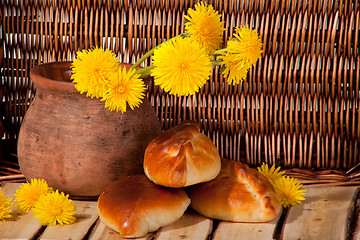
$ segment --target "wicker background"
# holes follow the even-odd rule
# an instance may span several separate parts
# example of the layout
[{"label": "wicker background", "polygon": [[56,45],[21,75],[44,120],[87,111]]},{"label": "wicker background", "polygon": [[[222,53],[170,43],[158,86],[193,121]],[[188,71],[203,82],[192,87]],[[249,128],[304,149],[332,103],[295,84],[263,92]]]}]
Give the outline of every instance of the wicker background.
[{"label": "wicker background", "polygon": [[[215,68],[208,83],[197,95],[185,97],[170,96],[150,83],[148,95],[161,122],[163,129],[167,129],[188,118],[200,122],[203,130],[217,145],[221,156],[243,161],[253,166],[263,162],[276,163],[290,168],[346,170],[360,162],[360,129],[359,125],[360,113],[360,0],[215,0],[209,2],[221,13],[226,29],[224,39],[232,35],[235,26],[248,25],[259,32],[264,45],[262,59],[251,69],[245,82],[237,86],[229,86],[219,74],[219,69]],[[155,45],[184,31],[184,15],[197,1],[177,0],[107,0],[68,0],[52,0],[17,1],[3,0],[1,7],[1,80],[1,121],[4,138],[11,142],[6,151],[16,152],[16,140],[23,117],[35,93],[35,88],[28,76],[30,68],[44,62],[64,60],[72,60],[76,51],[96,45],[111,49],[118,55],[119,61],[133,62]]]}]

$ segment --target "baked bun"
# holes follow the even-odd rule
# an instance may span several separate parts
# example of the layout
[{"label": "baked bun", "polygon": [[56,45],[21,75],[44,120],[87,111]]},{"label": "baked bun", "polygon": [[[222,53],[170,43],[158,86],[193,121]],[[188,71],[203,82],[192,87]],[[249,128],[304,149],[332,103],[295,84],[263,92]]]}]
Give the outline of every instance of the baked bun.
[{"label": "baked bun", "polygon": [[144,170],[149,179],[155,183],[163,186],[177,188],[193,185],[202,182],[210,181],[216,177],[220,171],[221,165],[220,157],[216,147],[210,138],[201,133],[199,124],[191,121],[186,121],[162,133],[153,140],[148,146],[145,152],[144,161]]},{"label": "baked bun", "polygon": [[281,210],[281,206],[277,196],[269,180],[257,171],[250,168],[245,164],[231,160],[222,159],[222,168],[220,174],[213,180],[209,182],[199,184],[188,188],[187,192],[191,200],[191,207],[199,213],[207,217],[221,220],[237,222],[265,222],[274,219]]},{"label": "baked bun", "polygon": [[98,211],[102,222],[115,231],[119,232],[122,237],[131,238],[145,236],[148,232],[152,232],[157,230],[161,227],[172,223],[178,220],[183,214],[191,202],[186,193],[183,189],[170,189],[155,185],[144,175],[134,175],[119,180],[115,182],[104,191],[100,196],[98,200]]}]

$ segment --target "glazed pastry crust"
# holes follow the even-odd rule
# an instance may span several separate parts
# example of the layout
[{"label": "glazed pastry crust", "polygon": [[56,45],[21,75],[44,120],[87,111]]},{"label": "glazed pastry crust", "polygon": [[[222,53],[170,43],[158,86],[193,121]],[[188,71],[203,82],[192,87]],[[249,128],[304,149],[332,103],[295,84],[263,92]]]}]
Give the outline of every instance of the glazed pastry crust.
[{"label": "glazed pastry crust", "polygon": [[98,210],[101,220],[105,225],[118,232],[124,237],[131,238],[145,236],[148,232],[152,232],[157,230],[161,227],[172,223],[178,220],[183,214],[191,202],[186,193],[183,189],[171,189],[155,185],[144,175],[136,175],[127,177],[117,181],[107,188],[98,199]]},{"label": "glazed pastry crust", "polygon": [[223,220],[237,222],[266,222],[275,218],[281,210],[281,206],[277,196],[270,182],[261,174],[257,171],[250,168],[245,164],[231,160],[226,159],[222,159],[222,168],[220,174],[213,180],[209,182],[196,185],[188,188],[187,192],[191,200],[191,207],[201,214],[207,217]]},{"label": "glazed pastry crust", "polygon": [[145,152],[144,163],[144,170],[149,179],[155,183],[163,186],[177,188],[193,185],[202,182],[210,181],[216,177],[220,171],[221,165],[220,157],[216,147],[210,138],[201,133],[199,124],[191,121],[186,121],[164,132],[154,139],[148,146]]}]

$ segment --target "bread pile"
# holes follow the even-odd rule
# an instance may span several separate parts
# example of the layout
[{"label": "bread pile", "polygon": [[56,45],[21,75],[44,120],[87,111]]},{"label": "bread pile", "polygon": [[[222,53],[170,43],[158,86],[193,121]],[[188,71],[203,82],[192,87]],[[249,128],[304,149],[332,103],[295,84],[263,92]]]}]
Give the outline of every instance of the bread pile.
[{"label": "bread pile", "polygon": [[222,220],[238,222],[265,222],[274,219],[279,213],[281,209],[280,203],[269,181],[257,171],[242,163],[226,159],[221,159],[216,147],[210,138],[201,133],[199,125],[194,122],[186,121],[162,133],[152,141],[146,149],[143,163],[145,175],[137,175],[118,180],[109,187],[98,199],[98,209],[100,217],[103,223],[119,233],[124,237],[140,237],[176,221],[182,216],[189,205],[199,213],[207,217]]}]

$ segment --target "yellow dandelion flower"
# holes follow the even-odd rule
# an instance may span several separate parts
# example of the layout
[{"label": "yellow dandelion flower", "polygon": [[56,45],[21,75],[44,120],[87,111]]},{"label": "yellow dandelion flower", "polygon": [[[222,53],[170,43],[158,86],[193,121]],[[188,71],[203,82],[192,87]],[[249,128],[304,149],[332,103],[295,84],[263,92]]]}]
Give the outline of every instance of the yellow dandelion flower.
[{"label": "yellow dandelion flower", "polygon": [[53,191],[53,189],[49,187],[45,180],[43,179],[31,179],[30,183],[28,182],[22,184],[16,191],[14,195],[15,196],[15,200],[17,203],[16,205],[20,210],[27,211],[31,210],[33,207],[35,202],[39,200],[37,199],[42,195],[49,192]]},{"label": "yellow dandelion flower", "polygon": [[227,55],[218,57],[222,59],[222,63],[221,63],[223,66],[221,70],[222,72],[223,77],[227,80],[228,84],[233,85],[241,83],[247,76],[248,70],[248,66],[243,63],[238,61],[234,59],[232,55]]},{"label": "yellow dandelion flower", "polygon": [[301,189],[302,185],[302,184],[298,182],[296,178],[291,178],[283,176],[275,181],[273,185],[274,189],[277,194],[279,198],[281,203],[284,207],[293,206],[300,204],[301,204],[301,201],[305,200],[304,193],[305,195],[306,190]]},{"label": "yellow dandelion flower", "polygon": [[235,54],[238,58],[239,61],[244,61],[246,65],[250,66],[255,64],[257,60],[261,58],[262,48],[262,43],[256,30],[249,30],[248,26],[240,28],[236,27],[236,31],[233,35],[235,39],[228,41],[228,46],[227,46],[229,54]]},{"label": "yellow dandelion flower", "polygon": [[222,27],[223,23],[220,18],[221,18],[221,15],[217,13],[219,12],[214,10],[212,6],[204,2],[200,2],[195,5],[195,10],[191,9],[188,10],[188,15],[190,16],[185,16],[185,19],[189,21],[185,25],[185,31],[189,33],[190,37],[195,39],[197,41],[209,52],[211,52],[219,48],[222,42],[223,38],[223,34],[224,28]]},{"label": "yellow dandelion flower", "polygon": [[274,163],[270,169],[269,168],[268,164],[264,163],[260,166],[262,167],[258,167],[257,170],[263,175],[269,179],[271,183],[273,183],[280,178],[284,176],[285,172],[286,171],[280,171],[280,167],[275,168],[275,164]]},{"label": "yellow dandelion flower", "polygon": [[101,48],[96,47],[91,50],[85,50],[77,52],[77,58],[74,59],[71,66],[72,70],[71,78],[75,84],[76,83],[75,87],[81,94],[86,93],[86,96],[91,97],[99,98],[103,97],[107,90],[108,89],[109,81],[108,79],[113,72],[117,70],[118,62],[115,55],[112,51],[108,49],[104,50]]},{"label": "yellow dandelion flower", "polygon": [[50,225],[54,226],[58,223],[61,225],[74,223],[76,219],[74,216],[75,210],[75,206],[72,200],[68,198],[69,196],[64,194],[63,192],[59,193],[57,189],[55,192],[48,193],[40,196],[38,201],[35,204],[33,209],[34,217],[39,219],[40,224],[45,225]]},{"label": "yellow dandelion flower", "polygon": [[154,83],[171,94],[182,96],[195,94],[208,80],[212,68],[212,64],[208,55],[204,48],[201,47],[199,43],[189,38],[176,38],[164,43],[159,47],[155,49],[152,63],[154,67],[150,75],[154,77]]},{"label": "yellow dandelion flower", "polygon": [[4,196],[2,196],[6,193],[2,191],[2,188],[0,188],[0,222],[4,222],[6,219],[11,218],[12,214],[11,216],[12,211],[11,209],[13,205],[11,201],[13,200],[9,198]]},{"label": "yellow dandelion flower", "polygon": [[233,85],[241,83],[246,77],[248,70],[251,66],[255,64],[258,59],[261,58],[262,48],[262,44],[257,32],[254,30],[250,30],[247,26],[242,28],[236,28],[236,33],[234,34],[234,38],[229,40],[227,44],[227,48],[223,51],[219,52],[220,65],[223,65],[222,69],[222,73],[225,78],[227,78],[228,83]]},{"label": "yellow dandelion flower", "polygon": [[139,78],[141,74],[135,74],[135,69],[132,69],[127,72],[126,67],[117,69],[119,70],[110,76],[110,82],[109,89],[105,96],[103,97],[102,101],[105,101],[105,107],[109,108],[112,111],[119,111],[119,110],[123,113],[125,112],[128,104],[132,110],[137,107],[141,104],[144,97],[146,88],[142,79]]}]

